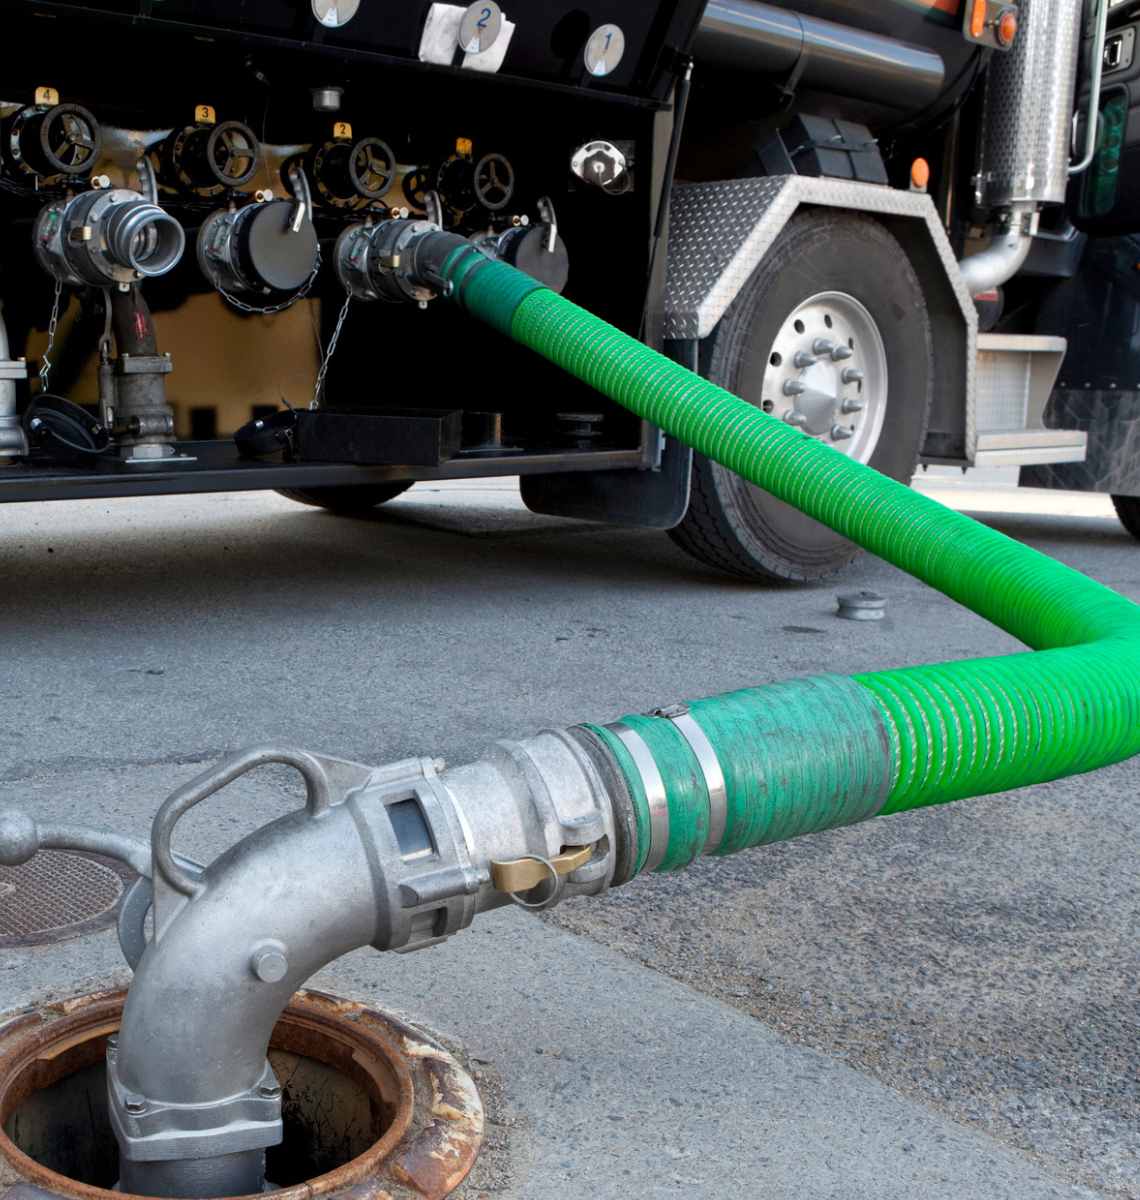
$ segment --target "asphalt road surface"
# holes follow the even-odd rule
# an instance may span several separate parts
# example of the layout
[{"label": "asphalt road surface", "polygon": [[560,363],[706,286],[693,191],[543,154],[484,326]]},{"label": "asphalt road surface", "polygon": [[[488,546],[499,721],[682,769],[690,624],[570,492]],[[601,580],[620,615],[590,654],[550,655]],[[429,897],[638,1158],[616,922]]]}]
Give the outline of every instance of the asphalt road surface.
[{"label": "asphalt road surface", "polygon": [[[466,1045],[494,1086],[492,1150],[470,1196],[949,1197],[1140,1196],[1137,931],[1140,761],[1092,776],[875,822],[721,860],[561,908],[542,923],[511,911],[423,956],[350,956],[324,982],[413,1012]],[[818,671],[846,672],[1016,650],[1013,640],[884,564],[868,559],[829,586],[766,591],[700,569],[659,534],[606,529],[527,514],[510,479],[418,487],[367,519],[343,520],[263,494],[8,506],[0,510],[0,802],[138,832],[165,792],[229,749],[267,739],[377,763],[428,752],[463,762],[494,739]],[[1119,527],[1106,500],[938,479],[931,492],[1140,600],[1140,546]],[[117,963],[111,935],[34,950],[0,950],[0,1010],[104,978]],[[270,777],[187,822],[186,850],[211,853],[281,809],[281,785]],[[835,592],[861,586],[886,595],[889,616],[877,625],[836,619]]]}]

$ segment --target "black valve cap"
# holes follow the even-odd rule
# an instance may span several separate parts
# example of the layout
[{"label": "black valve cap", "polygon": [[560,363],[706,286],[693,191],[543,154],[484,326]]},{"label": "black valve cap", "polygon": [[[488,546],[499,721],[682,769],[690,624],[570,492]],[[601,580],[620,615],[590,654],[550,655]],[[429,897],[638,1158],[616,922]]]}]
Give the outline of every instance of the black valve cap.
[{"label": "black valve cap", "polygon": [[316,265],[318,249],[317,235],[307,214],[296,233],[292,228],[297,206],[295,201],[280,199],[259,205],[246,225],[238,248],[243,272],[248,278],[273,291],[287,294],[299,290],[308,280]]},{"label": "black valve cap", "polygon": [[260,458],[284,453],[288,455],[293,446],[294,434],[297,424],[297,413],[291,409],[274,413],[262,418],[256,418],[242,426],[234,433],[233,439],[242,458]]},{"label": "black valve cap", "polygon": [[526,228],[520,227],[509,231],[500,241],[500,253],[503,260],[537,280],[555,292],[561,293],[565,287],[568,279],[569,267],[568,251],[560,236],[556,234],[553,249],[548,249],[550,229],[547,225],[537,225]]}]

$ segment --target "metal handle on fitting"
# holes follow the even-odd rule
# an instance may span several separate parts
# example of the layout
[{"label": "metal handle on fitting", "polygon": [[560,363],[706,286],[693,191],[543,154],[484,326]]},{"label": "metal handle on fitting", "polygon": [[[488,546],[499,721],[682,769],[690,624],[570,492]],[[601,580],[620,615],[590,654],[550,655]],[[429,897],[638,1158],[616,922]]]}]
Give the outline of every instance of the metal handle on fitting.
[{"label": "metal handle on fitting", "polygon": [[231,757],[193,779],[170,795],[158,811],[151,828],[153,871],[175,890],[189,897],[197,895],[205,885],[181,867],[171,849],[171,840],[176,823],[194,806],[248,772],[262,766],[277,763],[293,767],[302,775],[306,784],[306,806],[310,817],[318,817],[330,808],[330,789],[328,777],[322,765],[315,757],[304,751],[277,747],[254,747]]}]

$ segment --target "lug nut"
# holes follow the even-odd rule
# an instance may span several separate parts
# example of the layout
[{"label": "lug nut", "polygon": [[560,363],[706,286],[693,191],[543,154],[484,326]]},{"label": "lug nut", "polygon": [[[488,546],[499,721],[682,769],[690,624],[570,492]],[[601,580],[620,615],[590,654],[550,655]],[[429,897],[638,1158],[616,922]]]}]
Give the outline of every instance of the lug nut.
[{"label": "lug nut", "polygon": [[282,1090],[280,1086],[275,1084],[264,1084],[259,1086],[258,1093],[261,1097],[268,1099],[277,1099],[281,1094]]},{"label": "lug nut", "polygon": [[127,1113],[134,1115],[140,1115],[146,1112],[147,1106],[145,1099],[139,1096],[133,1095],[124,1098],[124,1107]]},{"label": "lug nut", "polygon": [[864,374],[862,370],[852,367],[844,369],[841,374],[841,379],[844,384],[858,383],[862,383],[864,379]]},{"label": "lug nut", "polygon": [[802,369],[812,366],[816,361],[815,356],[803,350],[796,352],[793,359],[794,367]]},{"label": "lug nut", "polygon": [[854,398],[844,399],[840,409],[841,413],[849,415],[855,413],[861,412],[864,407],[863,401]]},{"label": "lug nut", "polygon": [[836,362],[845,360],[852,357],[853,351],[849,346],[842,344],[838,344],[831,352],[831,359]]},{"label": "lug nut", "polygon": [[832,439],[836,441],[846,440],[852,437],[854,432],[852,428],[844,426],[835,423],[831,428],[830,435]]},{"label": "lug nut", "polygon": [[789,379],[784,382],[783,387],[783,394],[790,396],[796,396],[802,394],[806,389],[806,385],[801,381],[797,379]]},{"label": "lug nut", "polygon": [[782,419],[787,423],[796,426],[803,426],[806,422],[806,417],[801,413],[794,409],[788,409],[782,415]]},{"label": "lug nut", "polygon": [[820,337],[813,340],[812,345],[812,351],[815,355],[819,356],[831,354],[835,348],[835,344],[832,339]]}]

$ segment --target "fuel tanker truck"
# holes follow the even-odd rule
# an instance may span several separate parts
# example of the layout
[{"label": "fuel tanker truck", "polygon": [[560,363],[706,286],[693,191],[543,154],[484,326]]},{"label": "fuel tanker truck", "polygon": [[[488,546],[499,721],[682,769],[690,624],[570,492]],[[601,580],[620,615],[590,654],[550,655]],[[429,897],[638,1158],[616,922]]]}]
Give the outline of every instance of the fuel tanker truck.
[{"label": "fuel tanker truck", "polygon": [[[664,528],[701,560],[747,578],[819,579],[864,547],[997,624],[1027,647],[1006,657],[790,680],[500,741],[475,762],[450,766],[432,753],[376,767],[286,745],[253,746],[189,780],[160,806],[147,839],[0,810],[0,865],[27,864],[42,850],[79,849],[123,860],[134,873],[117,919],[130,992],[62,1006],[54,1033],[29,1016],[0,1027],[0,1182],[16,1176],[10,1199],[249,1196],[279,1185],[283,1198],[444,1196],[467,1169],[452,1134],[461,1104],[434,1075],[422,1135],[434,1146],[379,1187],[367,1153],[314,1180],[283,1171],[299,1098],[274,1044],[290,1011],[297,1045],[312,1047],[329,1021],[290,1000],[318,969],[356,948],[413,951],[441,944],[495,907],[544,908],[722,855],[857,822],[1087,772],[1140,754],[1140,609],[1108,588],[908,488],[916,463],[1018,464],[1038,481],[1108,490],[1135,533],[1140,502],[1140,109],[1139,4],[1104,0],[800,0],[497,6],[353,0],[25,0],[5,6],[2,71],[3,496],[13,500],[266,487],[342,513],[376,506],[420,480],[515,472],[533,510]],[[178,823],[248,772],[275,764],[302,777],[306,802],[202,865],[177,850]],[[80,1132],[37,1143],[21,1113],[51,1114],[68,1071],[94,1079],[73,1129],[114,1140],[100,1173],[70,1153]],[[332,1059],[368,1085],[345,1020]],[[368,1129],[413,1086],[389,1072]]]},{"label": "fuel tanker truck", "polygon": [[665,530],[700,562],[749,579],[813,581],[843,568],[856,547],[618,404],[453,312],[394,271],[406,244],[429,224],[459,235],[821,443],[903,482],[922,464],[1022,467],[1024,482],[1110,492],[1131,532],[1140,531],[1140,252],[1140,5],[1133,0],[877,0],[686,0],[665,4],[486,6],[354,0],[10,0],[0,53],[0,501],[265,488],[341,514],[371,510],[422,480],[517,473],[526,505],[538,512]]}]

